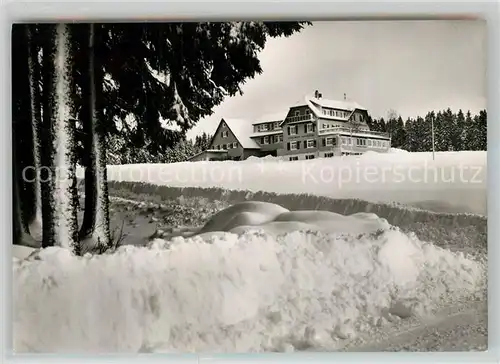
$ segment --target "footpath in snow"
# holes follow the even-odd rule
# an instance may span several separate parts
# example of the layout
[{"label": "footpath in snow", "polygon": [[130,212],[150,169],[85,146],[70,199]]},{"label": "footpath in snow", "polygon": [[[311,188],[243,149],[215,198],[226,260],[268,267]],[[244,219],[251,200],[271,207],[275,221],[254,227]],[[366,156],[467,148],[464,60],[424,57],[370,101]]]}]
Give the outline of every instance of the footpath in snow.
[{"label": "footpath in snow", "polygon": [[279,206],[265,203],[248,202],[227,208],[217,214],[199,231],[189,237],[176,237],[168,241],[157,239],[146,247],[124,246],[112,254],[78,257],[58,248],[45,249],[26,259],[13,258],[13,298],[14,347],[16,352],[198,352],[250,352],[312,350],[316,347],[329,350],[340,350],[354,340],[370,338],[410,317],[431,315],[433,310],[457,301],[484,295],[486,268],[484,262],[474,260],[460,252],[453,253],[417,239],[413,234],[405,234],[374,214],[363,213],[346,216],[324,211],[289,211]]},{"label": "footpath in snow", "polygon": [[[326,158],[303,161],[284,161],[279,158],[252,158],[239,162],[230,161],[218,162],[189,162],[169,164],[145,164],[114,166],[108,166],[108,179],[114,181],[143,182],[174,187],[197,187],[206,188],[217,187],[234,190],[262,191],[280,193],[306,193],[337,198],[356,198],[374,202],[397,202],[440,211],[458,211],[486,215],[487,187],[486,152],[437,152],[433,161],[432,153],[407,153],[399,151],[385,154],[368,152],[361,156]],[[79,176],[83,176],[82,171],[78,170]]]}]

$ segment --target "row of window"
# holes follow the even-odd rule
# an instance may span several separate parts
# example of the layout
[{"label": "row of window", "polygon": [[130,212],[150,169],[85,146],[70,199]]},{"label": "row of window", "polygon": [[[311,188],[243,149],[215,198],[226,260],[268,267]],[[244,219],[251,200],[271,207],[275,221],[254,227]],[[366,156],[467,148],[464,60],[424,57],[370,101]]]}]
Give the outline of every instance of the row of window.
[{"label": "row of window", "polygon": [[354,138],[342,137],[341,139],[342,145],[347,145],[351,146],[355,144],[357,146],[365,147],[386,148],[389,146],[389,141],[378,140],[374,140],[362,138]]},{"label": "row of window", "polygon": [[264,145],[279,143],[283,142],[283,135],[281,134],[278,135],[261,137],[261,144]]},{"label": "row of window", "polygon": [[[345,152],[341,153],[341,156],[358,156],[364,154],[362,153],[356,152],[358,153],[350,152]],[[328,153],[325,153],[323,157],[324,158],[332,158],[336,155],[332,152]],[[309,155],[305,155],[305,159],[308,160],[315,159],[315,155],[313,154],[307,154]],[[289,159],[289,161],[298,161],[300,157],[296,156],[291,156],[287,159]]]},{"label": "row of window", "polygon": [[[385,148],[389,147],[389,141],[375,140],[360,138],[354,138],[342,137],[341,142],[343,146],[351,146],[355,145],[360,147],[364,147]],[[308,139],[310,140],[298,141],[290,141],[287,145],[287,150],[297,150],[302,148],[305,149],[317,148],[317,141],[314,139]],[[337,146],[337,139],[334,137],[322,138],[322,147],[333,147]]]},{"label": "row of window", "polygon": [[[336,155],[332,152],[330,152],[324,154],[324,158],[332,158]],[[364,153],[352,153],[346,152],[341,154],[343,155],[341,156],[357,155],[361,155]],[[312,154],[308,154],[310,155],[305,155],[305,159],[308,160],[314,159],[316,155]],[[289,161],[298,161],[300,157],[296,156],[290,156],[289,159]]]},{"label": "row of window", "polygon": [[[303,149],[309,149],[316,148],[317,144],[316,140],[310,139],[312,140],[306,140],[302,141],[303,145]],[[296,150],[300,149],[301,145],[301,141],[290,141],[292,142],[287,143],[287,150]]]},{"label": "row of window", "polygon": [[[305,109],[303,115],[308,116],[312,113],[310,109]],[[301,114],[300,110],[297,110],[294,112],[294,116],[300,116]]]},{"label": "row of window", "polygon": [[[329,116],[342,118],[346,119],[349,118],[349,117],[351,113],[349,112],[341,111],[325,108],[323,108],[322,111],[323,115],[327,115]],[[354,114],[354,116],[353,120],[356,121],[362,122],[364,120],[363,115],[359,114]]]},{"label": "row of window", "polygon": [[238,143],[236,142],[232,142],[234,143],[230,143],[213,146],[218,150],[222,150],[235,149],[238,147]]},{"label": "row of window", "polygon": [[[341,128],[345,129],[347,127],[345,126],[334,124],[333,125],[331,124],[323,123],[322,125],[322,129],[336,129]],[[368,132],[371,130],[367,127],[360,126],[358,130],[360,131],[364,131]]]},{"label": "row of window", "polygon": [[324,115],[334,116],[332,117],[348,118],[350,114],[349,112],[341,111],[325,108],[324,109],[323,107],[322,112]]},{"label": "row of window", "polygon": [[[305,159],[308,160],[314,159],[315,157],[315,155],[313,154],[308,154],[310,155],[305,155]],[[299,159],[299,157],[297,156],[293,156],[289,157],[289,160],[292,161],[298,161]],[[332,155],[333,157],[333,152]]]},{"label": "row of window", "polygon": [[264,132],[276,130],[280,128],[280,122],[275,122],[273,123],[266,123],[255,125],[254,126],[254,132]]},{"label": "row of window", "polygon": [[[296,135],[298,134],[300,129],[302,129],[304,134],[305,133],[315,133],[316,131],[316,125],[313,123],[308,123],[304,124],[303,125],[299,130],[299,126],[302,126],[297,124],[288,126],[287,129],[288,135]],[[341,128],[345,129],[347,127],[346,126],[327,124],[328,123],[323,123],[322,125],[322,129],[336,129]],[[359,131],[369,131],[369,127],[359,127]]]},{"label": "row of window", "polygon": [[[389,145],[389,141],[365,139],[363,138],[356,138],[342,137],[341,142],[343,146],[352,146],[354,145],[364,147],[387,148]],[[292,141],[287,144],[287,150],[297,150],[301,148],[301,143],[303,143],[303,149],[307,149],[316,148],[318,142],[314,139],[308,139],[310,140],[298,141]],[[274,136],[266,136],[261,138],[261,144],[266,145],[283,142],[283,135],[276,135]],[[337,146],[337,139],[333,137],[322,138],[322,147],[333,147]],[[215,146],[215,149],[220,150],[234,149],[238,147],[237,141],[232,143],[228,143]]]},{"label": "row of window", "polygon": [[[316,130],[316,125],[313,123],[305,123],[307,124],[303,124],[303,132],[306,133],[314,133]],[[299,125],[290,125],[292,126],[288,126],[288,135],[297,135],[299,131]]]},{"label": "row of window", "polygon": [[[264,132],[276,130],[280,128],[280,122],[273,122],[269,123],[265,123],[254,125],[254,132]],[[335,117],[344,118],[344,119],[348,118],[351,113],[349,112],[323,108],[322,111],[323,114]],[[303,116],[303,120],[308,120],[312,113],[310,109],[306,109],[301,115],[301,110],[295,110],[294,114],[289,117],[295,121],[299,121],[298,117]],[[359,114],[355,114],[353,120],[361,122],[364,120],[363,115]],[[288,134],[295,135],[290,133]],[[325,126],[322,127],[325,128]],[[226,134],[227,137],[227,131]]]}]

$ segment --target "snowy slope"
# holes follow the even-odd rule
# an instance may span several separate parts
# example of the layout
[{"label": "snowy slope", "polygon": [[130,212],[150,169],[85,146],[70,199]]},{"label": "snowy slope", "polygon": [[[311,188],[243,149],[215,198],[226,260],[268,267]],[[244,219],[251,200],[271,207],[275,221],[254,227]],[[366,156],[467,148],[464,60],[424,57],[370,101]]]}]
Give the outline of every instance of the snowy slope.
[{"label": "snowy slope", "polygon": [[281,193],[307,193],[338,198],[357,198],[374,202],[427,203],[436,205],[443,204],[471,213],[486,214],[487,187],[487,175],[486,152],[436,152],[436,159],[432,160],[432,153],[408,153],[393,151],[393,153],[383,154],[369,152],[359,157],[355,156],[290,162],[276,158],[258,159],[254,158],[243,162],[226,161],[222,162],[189,162],[170,164],[153,164],[112,166],[108,167],[108,179],[116,181],[125,181],[144,182],[175,187],[219,187],[238,190],[263,191]]},{"label": "snowy slope", "polygon": [[454,302],[484,289],[485,267],[483,263],[418,240],[414,235],[406,235],[373,214],[340,215],[326,212],[292,212],[275,205],[263,203],[244,203],[229,208],[213,216],[198,235],[189,238],[177,237],[169,241],[157,240],[147,247],[122,247],[116,253],[97,256],[76,257],[63,249],[47,248],[27,260],[13,259],[13,297],[14,347],[16,352],[205,352],[229,352],[310,350],[316,346],[332,350],[341,348],[355,338],[372,338],[387,326],[396,325],[410,315],[425,315],[446,302]]}]

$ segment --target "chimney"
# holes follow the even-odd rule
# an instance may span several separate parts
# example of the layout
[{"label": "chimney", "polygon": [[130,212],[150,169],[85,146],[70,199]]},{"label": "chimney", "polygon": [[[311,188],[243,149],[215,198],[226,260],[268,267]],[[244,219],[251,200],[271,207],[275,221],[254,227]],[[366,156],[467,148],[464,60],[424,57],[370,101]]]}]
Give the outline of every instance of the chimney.
[{"label": "chimney", "polygon": [[344,93],[344,100],[346,100],[346,93]]},{"label": "chimney", "polygon": [[314,97],[317,98],[318,98],[319,94],[319,91],[317,90],[315,90]]},{"label": "chimney", "polygon": [[318,99],[322,98],[322,93],[318,93]]}]

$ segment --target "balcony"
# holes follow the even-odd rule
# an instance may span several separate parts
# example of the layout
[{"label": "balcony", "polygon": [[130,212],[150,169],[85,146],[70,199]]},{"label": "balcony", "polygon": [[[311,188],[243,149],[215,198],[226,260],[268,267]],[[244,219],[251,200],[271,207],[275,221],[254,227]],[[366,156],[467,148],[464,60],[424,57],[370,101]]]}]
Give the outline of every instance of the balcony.
[{"label": "balcony", "polygon": [[289,123],[301,122],[308,121],[314,121],[313,115],[311,114],[308,115],[292,116],[291,116],[285,119]]},{"label": "balcony", "polygon": [[362,134],[372,136],[377,136],[382,137],[387,139],[391,139],[389,133],[384,132],[372,131],[368,130],[364,131],[365,130],[359,130],[343,127],[335,127],[333,128],[321,129],[317,130],[319,135],[332,134],[349,134],[358,135]]}]

